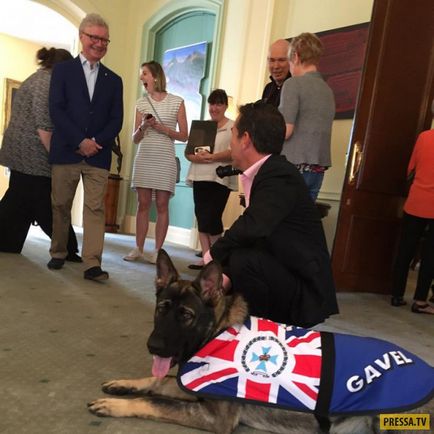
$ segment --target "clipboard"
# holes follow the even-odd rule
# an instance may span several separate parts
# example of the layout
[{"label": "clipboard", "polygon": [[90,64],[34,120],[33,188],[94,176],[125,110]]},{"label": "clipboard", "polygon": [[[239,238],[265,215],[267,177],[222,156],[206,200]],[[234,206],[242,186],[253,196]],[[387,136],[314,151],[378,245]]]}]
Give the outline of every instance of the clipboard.
[{"label": "clipboard", "polygon": [[186,147],[186,154],[194,154],[200,149],[213,153],[214,149],[215,139],[217,131],[217,122],[210,120],[206,121],[200,120],[192,120],[191,127],[188,140]]}]

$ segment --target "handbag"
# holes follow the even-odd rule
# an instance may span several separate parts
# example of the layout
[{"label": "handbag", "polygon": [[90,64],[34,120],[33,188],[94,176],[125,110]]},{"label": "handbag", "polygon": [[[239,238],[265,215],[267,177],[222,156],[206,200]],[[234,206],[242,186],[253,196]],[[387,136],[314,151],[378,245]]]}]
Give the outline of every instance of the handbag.
[{"label": "handbag", "polygon": [[177,172],[176,173],[176,183],[179,183],[180,181],[181,164],[180,161],[179,157],[175,156],[176,168]]},{"label": "handbag", "polygon": [[[179,157],[175,156],[176,170],[176,183],[179,183],[180,181],[180,177],[181,165]],[[156,117],[160,123],[160,124],[164,125],[164,124],[161,119],[152,102],[147,94],[145,94],[145,97],[152,108],[154,112]]]}]

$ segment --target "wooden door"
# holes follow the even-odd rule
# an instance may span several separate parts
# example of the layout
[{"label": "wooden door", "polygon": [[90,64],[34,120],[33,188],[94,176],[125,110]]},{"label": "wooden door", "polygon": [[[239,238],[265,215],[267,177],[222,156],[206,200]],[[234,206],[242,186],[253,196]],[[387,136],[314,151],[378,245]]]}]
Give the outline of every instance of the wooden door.
[{"label": "wooden door", "polygon": [[332,257],[333,270],[337,289],[342,290],[387,293],[391,290],[391,273],[399,237],[407,164],[418,133],[430,127],[431,121],[430,105],[434,95],[433,81],[434,67],[434,2],[430,0],[376,0],[374,4],[364,69],[351,138]]}]

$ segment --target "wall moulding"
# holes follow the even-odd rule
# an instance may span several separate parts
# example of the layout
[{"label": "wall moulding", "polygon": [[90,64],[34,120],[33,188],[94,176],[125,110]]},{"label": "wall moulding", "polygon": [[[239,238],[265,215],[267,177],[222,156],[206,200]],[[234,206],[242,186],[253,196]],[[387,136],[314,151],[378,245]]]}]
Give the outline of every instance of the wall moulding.
[{"label": "wall moulding", "polygon": [[22,82],[9,78],[4,78],[4,101],[3,112],[4,114],[2,128],[2,134],[6,129],[10,119],[13,99],[15,93],[20,86]]}]

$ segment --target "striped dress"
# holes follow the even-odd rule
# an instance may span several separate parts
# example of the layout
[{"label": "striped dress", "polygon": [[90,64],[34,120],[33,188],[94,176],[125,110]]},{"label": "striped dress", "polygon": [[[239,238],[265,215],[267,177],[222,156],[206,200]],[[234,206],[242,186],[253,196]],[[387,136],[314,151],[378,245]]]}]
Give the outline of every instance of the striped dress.
[{"label": "striped dress", "polygon": [[[131,188],[146,188],[154,190],[162,190],[171,192],[172,197],[175,191],[176,177],[176,169],[174,141],[166,135],[152,128],[147,128],[144,137],[139,143],[133,166],[132,181]],[[139,113],[146,114],[151,113],[156,119],[158,123],[161,118],[162,123],[171,129],[176,130],[179,107],[183,101],[181,97],[168,93],[166,97],[161,101],[152,100],[153,109],[145,97],[141,98],[137,101],[136,108]]]}]

